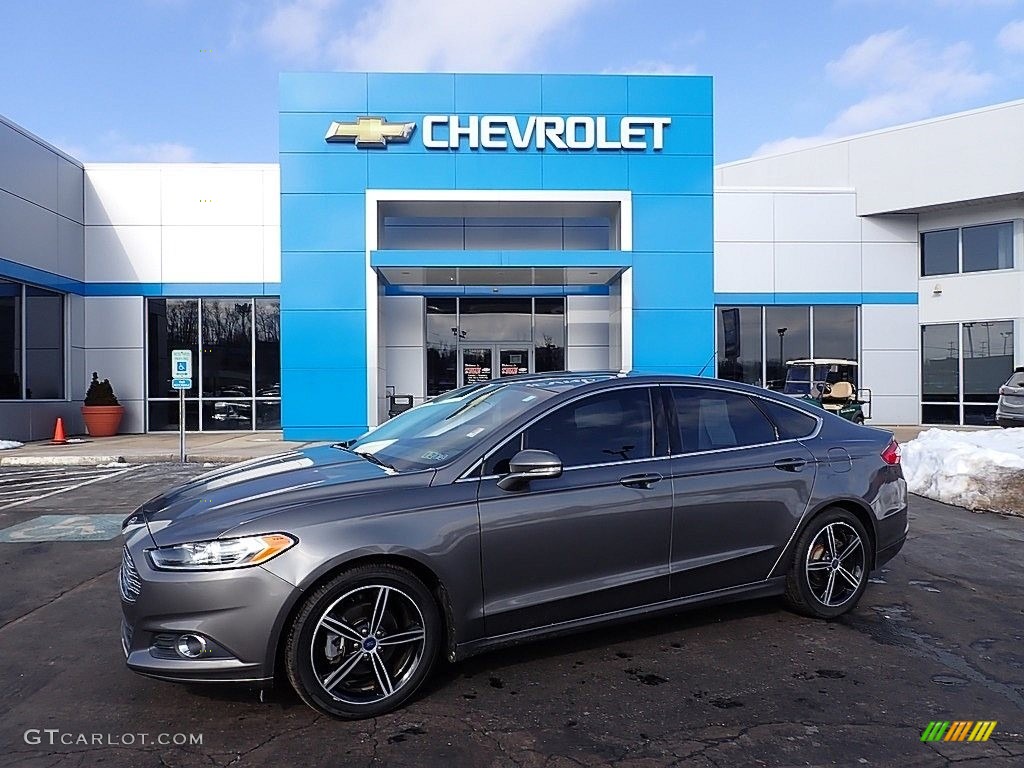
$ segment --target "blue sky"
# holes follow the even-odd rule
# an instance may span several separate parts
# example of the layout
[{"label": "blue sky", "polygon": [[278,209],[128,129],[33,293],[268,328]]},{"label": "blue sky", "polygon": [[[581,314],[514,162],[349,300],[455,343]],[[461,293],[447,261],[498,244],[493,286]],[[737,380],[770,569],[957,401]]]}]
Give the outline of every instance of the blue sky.
[{"label": "blue sky", "polygon": [[3,0],[0,12],[0,113],[85,161],[276,161],[277,148],[277,74],[281,71],[340,69],[361,70],[701,73],[716,77],[716,159],[721,162],[938,115],[1024,97],[1024,0],[866,0],[770,1],[708,0],[515,0],[503,3],[462,0]]}]

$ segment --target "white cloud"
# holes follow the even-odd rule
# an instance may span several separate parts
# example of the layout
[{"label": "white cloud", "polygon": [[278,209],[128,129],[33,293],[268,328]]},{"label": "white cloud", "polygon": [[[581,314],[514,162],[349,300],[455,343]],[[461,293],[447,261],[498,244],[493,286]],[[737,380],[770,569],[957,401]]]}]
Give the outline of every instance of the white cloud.
[{"label": "white cloud", "polygon": [[672,62],[657,60],[643,60],[632,65],[619,68],[610,68],[603,71],[608,74],[642,74],[665,75],[683,75],[694,74],[698,71],[696,65],[682,65]]},{"label": "white cloud", "polygon": [[1024,53],[1024,20],[1017,20],[1008,23],[1001,29],[997,36],[997,43],[1005,50],[1014,53]]},{"label": "white cloud", "polygon": [[398,71],[503,71],[530,67],[532,58],[547,36],[591,5],[595,0],[520,0],[514,3],[483,3],[478,0],[383,0],[342,8],[336,0],[290,0],[277,6],[259,28],[259,39],[276,55],[295,64],[343,69]]},{"label": "white cloud", "polygon": [[95,142],[88,144],[80,144],[56,142],[56,146],[80,161],[91,162],[196,162],[196,151],[194,147],[176,141],[134,142],[116,131],[108,131]]},{"label": "white cloud", "polygon": [[960,42],[941,47],[928,40],[912,37],[905,28],[875,34],[850,47],[837,59],[828,63],[826,70],[831,80],[840,86],[860,89],[866,93],[862,98],[836,115],[817,136],[796,137],[770,142],[759,147],[755,154],[777,153],[824,142],[830,139],[925,118],[941,110],[954,108],[990,88],[996,78],[990,73],[978,70],[973,60],[973,50],[967,42]]}]

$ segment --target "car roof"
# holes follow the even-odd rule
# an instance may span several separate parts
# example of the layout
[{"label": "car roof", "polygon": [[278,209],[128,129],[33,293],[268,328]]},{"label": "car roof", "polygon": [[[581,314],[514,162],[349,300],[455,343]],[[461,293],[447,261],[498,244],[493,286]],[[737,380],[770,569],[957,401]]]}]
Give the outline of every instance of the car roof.
[{"label": "car roof", "polygon": [[480,383],[480,387],[491,386],[520,386],[548,390],[554,392],[561,392],[591,386],[600,388],[599,384],[617,380],[628,380],[640,383],[702,384],[706,386],[711,384],[741,390],[764,392],[768,390],[738,382],[699,376],[638,371],[590,370],[592,371],[570,371],[524,374]]},{"label": "car roof", "polygon": [[786,365],[833,365],[831,364],[843,365],[858,366],[858,361],[847,359],[819,358],[817,359],[796,359],[787,361]]}]

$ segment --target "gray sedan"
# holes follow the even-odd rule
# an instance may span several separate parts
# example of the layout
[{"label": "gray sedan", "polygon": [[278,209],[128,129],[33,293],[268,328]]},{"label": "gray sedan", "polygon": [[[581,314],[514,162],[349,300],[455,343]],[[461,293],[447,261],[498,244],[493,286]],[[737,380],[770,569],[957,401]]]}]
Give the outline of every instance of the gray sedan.
[{"label": "gray sedan", "polygon": [[907,535],[907,496],[898,446],[886,431],[859,426],[784,396],[736,383],[684,377],[588,373],[521,376],[464,387],[420,405],[353,441],[238,464],[203,475],[146,503],[125,521],[120,590],[123,611],[122,642],[129,669],[152,677],[181,682],[243,682],[263,686],[285,677],[309,706],[336,717],[354,719],[390,712],[414,695],[439,655],[453,661],[499,646],[682,608],[745,598],[781,595],[792,609],[812,617],[831,619],[855,607],[873,570],[897,554]]}]

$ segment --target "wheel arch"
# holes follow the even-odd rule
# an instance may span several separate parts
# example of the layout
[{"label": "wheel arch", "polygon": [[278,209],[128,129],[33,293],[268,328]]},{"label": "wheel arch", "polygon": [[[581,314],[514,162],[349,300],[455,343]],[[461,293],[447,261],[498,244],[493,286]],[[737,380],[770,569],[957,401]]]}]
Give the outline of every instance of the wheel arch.
[{"label": "wheel arch", "polygon": [[873,569],[877,550],[877,530],[874,516],[867,504],[862,500],[851,497],[843,497],[822,501],[806,514],[792,535],[783,554],[769,576],[785,573],[789,570],[797,543],[805,531],[816,518],[829,509],[834,508],[844,509],[857,517],[867,532],[871,549],[871,564]]},{"label": "wheel arch", "polygon": [[320,569],[315,575],[296,590],[290,602],[281,612],[274,626],[270,640],[266,662],[268,676],[273,675],[276,681],[280,676],[280,672],[284,669],[283,658],[287,635],[287,629],[301,609],[306,598],[320,587],[343,572],[360,566],[382,564],[397,566],[407,570],[424,583],[433,596],[439,612],[445,634],[444,653],[451,659],[455,648],[455,624],[450,598],[442,580],[430,566],[418,559],[405,553],[374,552],[365,553],[339,561],[333,561]]}]

